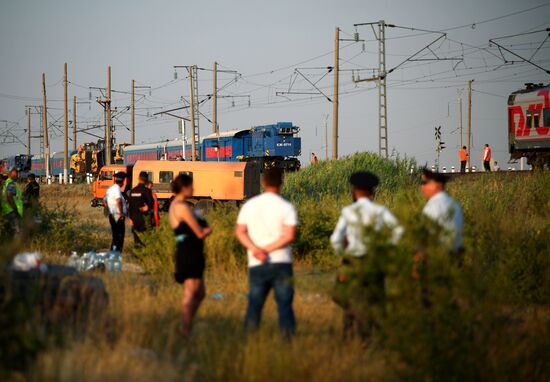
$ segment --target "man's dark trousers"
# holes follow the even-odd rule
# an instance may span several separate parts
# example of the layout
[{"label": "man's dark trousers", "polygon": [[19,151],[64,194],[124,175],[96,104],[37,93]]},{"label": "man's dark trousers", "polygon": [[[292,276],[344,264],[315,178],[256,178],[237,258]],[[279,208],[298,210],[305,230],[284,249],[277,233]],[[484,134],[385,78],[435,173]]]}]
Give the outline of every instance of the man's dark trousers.
[{"label": "man's dark trousers", "polygon": [[460,162],[461,166],[460,172],[463,173],[465,173],[466,169],[466,167],[467,161],[462,161]]},{"label": "man's dark trousers", "polygon": [[109,221],[111,226],[112,233],[112,237],[111,250],[115,250],[115,246],[118,252],[122,252],[124,242],[125,230],[125,225],[124,218],[118,219],[120,220],[115,220],[113,216],[110,213],[109,217]]},{"label": "man's dark trousers", "polygon": [[484,167],[485,171],[490,172],[491,172],[491,170],[490,161],[484,161],[483,164],[484,162]]},{"label": "man's dark trousers", "polygon": [[295,318],[292,306],[294,293],[292,264],[288,263],[267,263],[249,268],[249,279],[250,289],[248,297],[249,301],[245,319],[245,327],[252,330],[257,329],[260,323],[262,310],[270,289],[274,289],[276,303],[278,307],[279,325],[285,337],[289,337],[295,333]]}]

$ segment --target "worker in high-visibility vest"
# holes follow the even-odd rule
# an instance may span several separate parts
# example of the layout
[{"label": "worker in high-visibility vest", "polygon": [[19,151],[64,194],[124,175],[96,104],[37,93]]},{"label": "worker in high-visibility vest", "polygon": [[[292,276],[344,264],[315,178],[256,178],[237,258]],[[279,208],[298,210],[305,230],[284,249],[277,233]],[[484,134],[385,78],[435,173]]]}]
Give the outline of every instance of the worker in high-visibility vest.
[{"label": "worker in high-visibility vest", "polygon": [[23,214],[23,200],[21,192],[17,186],[16,182],[19,175],[18,169],[14,167],[9,171],[8,177],[5,181],[2,188],[2,200],[1,205],[2,209],[2,213],[7,225],[6,230],[13,234],[20,232],[19,231],[19,227]]},{"label": "worker in high-visibility vest", "polygon": [[489,146],[489,144],[485,144],[483,153],[482,158],[485,171],[490,172],[491,172],[491,163],[490,165],[491,159],[491,149]]},{"label": "worker in high-visibility vest", "polygon": [[460,168],[460,172],[465,174],[467,162],[468,156],[467,150],[466,146],[464,146],[459,150]]}]

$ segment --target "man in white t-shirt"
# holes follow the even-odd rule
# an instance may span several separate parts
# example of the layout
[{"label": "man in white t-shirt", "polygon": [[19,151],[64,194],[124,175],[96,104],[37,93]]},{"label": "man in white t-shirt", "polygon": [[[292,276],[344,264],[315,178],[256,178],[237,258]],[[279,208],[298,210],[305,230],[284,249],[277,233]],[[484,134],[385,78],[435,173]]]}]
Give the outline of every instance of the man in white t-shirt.
[{"label": "man in white t-shirt", "polygon": [[463,241],[464,219],[462,206],[445,191],[445,185],[448,178],[443,174],[424,169],[422,173],[421,186],[421,190],[427,201],[422,213],[435,223],[440,226],[441,230],[440,239],[442,244],[446,246],[453,254],[459,254],[463,252]]},{"label": "man in white t-shirt", "polygon": [[108,189],[104,198],[104,205],[108,208],[109,214],[109,220],[112,232],[112,237],[111,250],[122,252],[124,242],[125,230],[125,216],[127,212],[126,202],[121,187],[123,186],[126,175],[124,172],[119,172],[115,174],[115,183]]},{"label": "man in white t-shirt", "polygon": [[245,319],[245,328],[250,329],[256,329],[259,325],[263,306],[270,289],[274,289],[275,297],[278,306],[279,324],[284,335],[288,338],[295,332],[295,318],[292,306],[294,292],[293,285],[292,256],[290,244],[295,240],[298,221],[297,214],[294,206],[279,195],[280,188],[282,184],[282,172],[277,169],[266,169],[263,174],[262,183],[266,192],[247,201],[239,213],[236,230],[236,236],[248,252],[249,280],[249,301]]}]

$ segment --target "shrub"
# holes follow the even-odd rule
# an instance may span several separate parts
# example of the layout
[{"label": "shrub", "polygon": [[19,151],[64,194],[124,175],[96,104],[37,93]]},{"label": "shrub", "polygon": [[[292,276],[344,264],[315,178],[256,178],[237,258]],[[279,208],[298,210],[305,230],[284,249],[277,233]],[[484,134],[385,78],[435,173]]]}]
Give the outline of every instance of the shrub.
[{"label": "shrub", "polygon": [[[229,268],[244,267],[246,263],[245,251],[234,235],[234,229],[238,210],[233,207],[218,207],[211,209],[206,215],[206,219],[214,232],[205,240],[205,250],[207,269],[216,268],[220,270]],[[146,271],[154,274],[168,276],[173,274],[174,266],[174,256],[176,248],[174,235],[167,219],[163,218],[158,229],[145,232],[139,235],[146,245],[144,247],[134,246],[129,249],[132,254],[136,256],[140,264]]]},{"label": "shrub", "polygon": [[349,194],[349,176],[355,171],[370,171],[379,176],[381,182],[379,188],[382,193],[403,188],[412,184],[412,179],[409,174],[410,169],[414,162],[407,159],[386,160],[373,153],[355,153],[338,161],[322,161],[315,165],[306,168],[298,172],[288,174],[285,178],[282,194],[293,202],[297,203],[307,199],[319,200],[325,195],[336,197]]}]

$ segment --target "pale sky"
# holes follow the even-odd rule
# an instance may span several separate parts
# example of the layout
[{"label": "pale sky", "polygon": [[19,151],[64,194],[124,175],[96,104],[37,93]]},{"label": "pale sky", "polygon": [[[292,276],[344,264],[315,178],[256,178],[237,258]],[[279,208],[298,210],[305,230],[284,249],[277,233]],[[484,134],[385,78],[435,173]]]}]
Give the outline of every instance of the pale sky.
[{"label": "pale sky", "polygon": [[[112,66],[112,89],[129,92],[132,78],[139,85],[150,85],[154,90],[139,90],[136,130],[137,142],[153,142],[177,136],[177,121],[170,117],[152,117],[152,113],[182,105],[180,97],[189,95],[186,72],[178,70],[178,80],[174,81],[174,65],[195,65],[210,69],[216,59],[221,69],[237,70],[243,76],[220,92],[218,119],[222,131],[290,120],[301,128],[303,162],[308,163],[312,150],[324,159],[323,115],[328,114],[329,145],[332,125],[332,104],[320,95],[276,95],[285,91],[309,93],[316,92],[304,79],[294,74],[297,69],[315,83],[327,70],[317,69],[333,65],[334,31],[338,25],[343,31],[340,38],[351,39],[355,30],[352,24],[382,20],[400,26],[438,31],[463,26],[448,31],[447,37],[431,47],[437,56],[456,60],[407,62],[388,76],[388,130],[390,151],[416,158],[420,164],[433,163],[435,154],[434,127],[441,125],[447,149],[442,152],[442,165],[458,165],[459,134],[453,132],[458,126],[457,90],[463,89],[463,119],[465,133],[467,117],[467,80],[474,79],[472,109],[473,150],[472,163],[479,165],[483,143],[492,144],[494,157],[505,167],[508,160],[506,106],[507,96],[527,82],[550,82],[548,74],[525,63],[504,66],[495,47],[487,48],[488,39],[550,27],[550,5],[493,21],[484,21],[542,5],[544,1],[475,0],[301,1],[167,1],[60,1],[0,0],[0,119],[20,123],[14,132],[26,143],[25,105],[41,105],[41,73],[45,71],[50,112],[49,122],[59,119],[51,129],[52,152],[62,150],[63,109],[62,64],[68,62],[70,120],[72,116],[72,96],[79,97],[77,122],[80,128],[103,120],[102,108],[94,101],[100,92],[93,91],[91,104],[82,103],[89,100],[89,87],[106,87],[108,65]],[[351,69],[377,67],[377,44],[369,27],[358,27],[360,38],[366,40],[364,52],[361,43],[341,41],[340,155],[361,151],[378,151],[378,99],[374,83],[353,84]],[[388,27],[386,31],[387,69],[392,68],[439,36]],[[540,33],[499,41],[529,58],[548,33]],[[114,120],[118,142],[129,141],[129,115],[127,111]],[[211,72],[199,71],[199,91],[201,95],[213,93]],[[533,60],[542,67],[550,68],[550,40],[536,54]],[[0,157],[26,152],[26,148],[17,144],[0,144]],[[129,94],[113,93],[113,103],[120,111],[129,105]],[[333,78],[331,73],[316,85],[331,98]],[[204,117],[200,121],[201,135],[211,133],[211,125]],[[219,87],[235,79],[231,74],[219,74]],[[200,112],[211,118],[211,102],[205,102]],[[39,153],[39,140],[32,139],[32,152]],[[79,133],[79,143],[97,139]],[[38,117],[33,115],[32,130],[39,129]],[[362,79],[373,74],[369,71],[361,71]],[[94,134],[103,135],[102,130],[91,130]],[[428,52],[423,59],[436,57]]]}]

